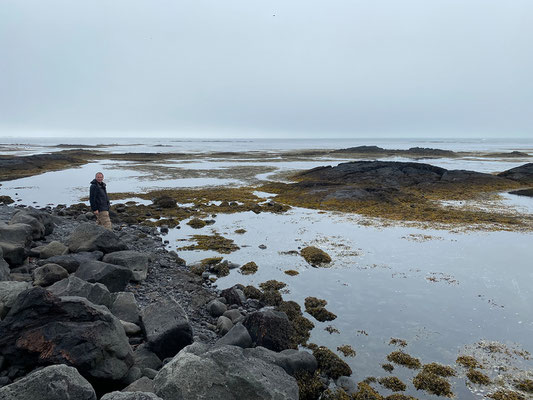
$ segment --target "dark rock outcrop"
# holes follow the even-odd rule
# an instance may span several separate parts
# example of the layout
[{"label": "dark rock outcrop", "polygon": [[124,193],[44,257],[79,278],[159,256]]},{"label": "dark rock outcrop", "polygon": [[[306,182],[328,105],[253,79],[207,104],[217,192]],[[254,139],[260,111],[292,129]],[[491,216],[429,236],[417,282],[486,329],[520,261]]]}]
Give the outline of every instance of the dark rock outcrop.
[{"label": "dark rock outcrop", "polygon": [[79,372],[75,368],[65,365],[53,365],[34,372],[23,378],[7,386],[0,388],[0,399],[5,400],[28,400],[32,399],[39,400],[96,400],[96,395],[94,390],[88,381],[81,376]]},{"label": "dark rock outcrop", "polygon": [[5,318],[0,323],[0,354],[4,357],[8,365],[19,370],[22,374],[39,366],[55,364],[66,364],[74,367],[94,384],[104,384],[124,378],[133,364],[133,355],[122,325],[105,307],[94,305],[84,298],[78,297],[57,297],[43,288],[37,287],[20,293]]},{"label": "dark rock outcrop", "polygon": [[193,339],[193,332],[187,316],[185,312],[178,302],[171,298],[150,305],[143,309],[141,314],[142,326],[148,341],[148,347],[162,359],[173,356],[186,346],[192,343]]},{"label": "dark rock outcrop", "polygon": [[27,256],[29,247],[33,238],[32,234],[33,230],[31,226],[26,224],[7,224],[3,222],[0,222],[0,246],[3,251],[3,257],[8,264],[12,267],[15,267],[23,264]]},{"label": "dark rock outcrop", "polygon": [[101,398],[101,400],[164,400],[153,393],[149,392],[145,392],[135,391],[136,392],[128,391],[124,392],[117,391],[108,393]]},{"label": "dark rock outcrop", "polygon": [[105,255],[102,261],[108,263],[122,266],[127,268],[132,271],[132,280],[138,282],[145,280],[147,276],[148,266],[149,259],[147,255],[136,251],[129,250],[120,251],[111,253]]},{"label": "dark rock outcrop", "polygon": [[498,174],[499,177],[510,179],[514,181],[517,181],[524,184],[533,184],[533,163],[527,163],[527,164],[504,171]]},{"label": "dark rock outcrop", "polygon": [[238,323],[230,329],[225,335],[216,342],[216,345],[227,345],[238,346],[242,348],[247,348],[252,346],[252,339],[247,329],[242,324],[242,323]]},{"label": "dark rock outcrop", "polygon": [[81,264],[74,275],[79,278],[92,283],[102,283],[112,292],[116,292],[123,291],[130,280],[132,276],[132,272],[127,268],[119,266],[98,261],[89,261]]},{"label": "dark rock outcrop", "polygon": [[58,264],[65,268],[69,273],[75,273],[81,263],[89,261],[98,261],[102,259],[103,255],[102,251],[94,251],[92,252],[82,252],[73,254],[69,254],[53,256],[45,260],[39,260],[37,265],[44,265],[47,263],[53,263]]},{"label": "dark rock outcrop", "polygon": [[99,305],[103,305],[110,308],[112,303],[112,296],[106,286],[100,283],[91,283],[71,275],[67,278],[57,282],[47,288],[51,292],[58,297],[69,296],[84,297],[94,304]]},{"label": "dark rock outcrop", "polygon": [[288,374],[293,375],[304,371],[312,373],[319,367],[316,359],[311,353],[304,351],[300,351],[293,349],[289,349],[277,352],[262,347],[248,348],[244,352],[245,354],[249,354],[255,357],[282,367]]},{"label": "dark rock outcrop", "polygon": [[49,286],[56,282],[69,277],[69,275],[66,269],[57,264],[50,263],[43,266],[37,268],[33,271],[34,285],[44,287]]},{"label": "dark rock outcrop", "polygon": [[291,331],[290,321],[285,313],[268,309],[262,309],[249,315],[244,320],[243,324],[247,329],[255,345],[264,347],[278,352],[292,347],[290,339]]}]

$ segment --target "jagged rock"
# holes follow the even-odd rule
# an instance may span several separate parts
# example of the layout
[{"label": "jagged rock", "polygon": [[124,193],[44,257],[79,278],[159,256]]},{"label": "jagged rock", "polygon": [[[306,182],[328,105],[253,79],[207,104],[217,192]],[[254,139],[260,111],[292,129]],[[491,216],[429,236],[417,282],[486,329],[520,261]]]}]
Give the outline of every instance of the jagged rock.
[{"label": "jagged rock", "polygon": [[239,323],[234,326],[221,338],[216,342],[216,346],[225,345],[229,345],[238,346],[243,348],[252,347],[252,340],[250,335],[248,331],[242,324],[243,323]]},{"label": "jagged rock", "polygon": [[147,392],[138,392],[140,391],[132,392],[123,391],[125,392],[116,391],[114,392],[108,393],[101,398],[101,400],[164,400],[159,397],[153,393]]},{"label": "jagged rock", "polygon": [[223,316],[224,316],[230,319],[232,322],[234,324],[243,320],[244,318],[243,314],[237,309],[231,309],[224,312]]},{"label": "jagged rock", "polygon": [[140,345],[134,352],[134,357],[135,365],[142,369],[148,368],[158,370],[162,367],[162,362],[160,359],[155,353],[148,349],[147,345]]},{"label": "jagged rock", "polygon": [[91,261],[98,261],[102,259],[103,255],[102,251],[95,251],[91,252],[81,252],[73,254],[67,254],[63,255],[53,256],[45,260],[39,260],[37,265],[44,265],[49,262],[61,265],[63,267],[70,273],[76,272],[80,264],[84,262]]},{"label": "jagged rock", "polygon": [[94,390],[88,381],[80,375],[76,368],[65,365],[52,365],[34,372],[23,378],[9,385],[0,388],[0,399],[5,400],[27,400],[31,399],[40,400],[96,400],[96,395]]},{"label": "jagged rock", "polygon": [[235,286],[232,287],[224,290],[223,289],[220,295],[226,299],[228,305],[237,304],[235,305],[242,306],[246,301],[246,297],[243,292],[239,287]]},{"label": "jagged rock", "polygon": [[248,330],[253,341],[256,346],[262,346],[278,352],[292,347],[290,339],[291,327],[287,316],[285,313],[268,309],[263,309],[248,315],[244,320],[243,324]]},{"label": "jagged rock", "polygon": [[122,390],[122,392],[143,392],[154,393],[155,389],[153,383],[153,379],[144,376],[139,379],[135,381]]},{"label": "jagged rock", "polygon": [[47,288],[52,293],[59,297],[68,296],[74,296],[83,297],[87,299],[91,302],[98,305],[103,305],[110,308],[112,303],[112,296],[106,286],[100,283],[91,283],[71,275],[66,279],[57,282]]},{"label": "jagged rock", "polygon": [[102,261],[108,263],[122,266],[128,268],[132,271],[133,275],[132,280],[137,282],[144,281],[147,276],[149,259],[147,255],[136,251],[129,250],[120,251],[111,253],[105,255]]},{"label": "jagged rock", "polygon": [[113,294],[114,299],[110,308],[110,310],[115,316],[121,320],[129,322],[136,324],[140,324],[140,313],[139,308],[134,295],[130,292],[118,292]]},{"label": "jagged rock", "polygon": [[27,249],[20,244],[7,242],[0,242],[0,247],[3,253],[3,259],[7,262],[9,266],[14,268],[18,266],[23,265],[27,257]]},{"label": "jagged rock", "polygon": [[223,303],[215,299],[208,303],[207,308],[207,309],[211,316],[216,317],[222,316],[227,309],[227,306]]},{"label": "jagged rock", "polygon": [[246,354],[250,354],[257,358],[263,359],[264,361],[275,364],[283,368],[288,374],[293,375],[299,372],[306,371],[312,373],[317,369],[318,365],[316,358],[311,353],[304,351],[300,351],[293,349],[284,350],[278,353],[263,347],[256,347],[244,350]]},{"label": "jagged rock", "polygon": [[127,268],[98,261],[89,261],[81,264],[75,274],[75,276],[88,282],[94,283],[98,282],[103,284],[112,292],[123,291],[131,278],[132,272]]},{"label": "jagged rock", "polygon": [[244,353],[242,348],[235,346],[218,346],[206,351],[197,351],[197,346],[189,346],[182,351],[161,369],[154,380],[157,395],[167,400],[193,400],[200,398],[206,400],[233,399],[289,400],[298,398],[298,386],[295,379],[289,375],[280,367]]},{"label": "jagged rock", "polygon": [[68,253],[68,247],[58,241],[53,241],[48,244],[49,245],[44,246],[39,253],[39,257],[43,259],[47,259],[51,257],[56,256],[64,255]]},{"label": "jagged rock", "polygon": [[66,278],[69,276],[68,272],[64,268],[57,264],[50,263],[43,266],[36,268],[33,273],[34,283],[35,286],[40,286],[44,287],[49,286],[54,283]]},{"label": "jagged rock", "polygon": [[27,282],[5,281],[0,281],[0,308],[4,309],[0,314],[0,318],[4,317],[12,306],[15,300],[20,293],[30,288],[31,288],[31,284]]},{"label": "jagged rock", "polygon": [[54,227],[54,223],[53,216],[46,211],[38,210],[32,207],[29,207],[18,211],[15,215],[22,214],[28,215],[37,219],[41,223],[42,223],[45,229],[45,236],[49,235],[53,233]]},{"label": "jagged rock", "polygon": [[106,307],[94,305],[84,298],[78,297],[57,297],[43,288],[35,287],[18,295],[10,310],[0,325],[0,354],[4,356],[7,364],[22,371],[45,365],[67,363],[75,368],[95,385],[120,380],[125,377],[133,363],[133,355],[126,335],[120,321],[109,312]]},{"label": "jagged rock", "polygon": [[231,321],[228,317],[220,316],[217,320],[217,329],[220,334],[223,335],[227,334],[233,327],[233,323]]},{"label": "jagged rock", "polygon": [[142,327],[147,339],[149,348],[162,359],[173,356],[183,348],[193,342],[193,331],[185,312],[178,302],[171,298],[149,305],[143,309],[141,315]]},{"label": "jagged rock", "polygon": [[36,218],[32,216],[22,212],[17,212],[12,218],[9,223],[10,225],[15,224],[26,224],[32,227],[32,239],[37,240],[45,238],[45,228],[43,224]]},{"label": "jagged rock", "polygon": [[105,254],[123,250],[126,250],[126,245],[111,231],[93,223],[83,223],[76,227],[72,234],[69,237],[67,241],[70,252],[79,252],[100,250]]},{"label": "jagged rock", "polygon": [[3,257],[8,264],[12,267],[15,267],[23,264],[27,256],[27,251],[32,241],[32,226],[25,224],[5,224],[4,222],[0,222],[0,246],[3,252]]}]

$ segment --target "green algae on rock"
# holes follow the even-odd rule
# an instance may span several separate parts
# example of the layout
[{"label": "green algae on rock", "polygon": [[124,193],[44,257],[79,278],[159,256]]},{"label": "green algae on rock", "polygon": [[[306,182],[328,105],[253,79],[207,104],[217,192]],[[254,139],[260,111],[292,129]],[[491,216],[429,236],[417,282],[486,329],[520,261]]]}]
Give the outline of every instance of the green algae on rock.
[{"label": "green algae on rock", "polygon": [[414,397],[402,394],[395,393],[386,397],[385,396],[385,400],[418,400]]},{"label": "green algae on rock", "polygon": [[488,397],[495,400],[526,400],[526,397],[520,393],[514,391],[506,390],[499,390],[495,392],[488,395],[486,396]]},{"label": "green algae on rock", "polygon": [[259,286],[263,291],[274,290],[279,290],[287,286],[287,284],[286,283],[274,280],[269,280],[267,281],[259,284]]},{"label": "green algae on rock", "polygon": [[206,221],[202,220],[198,218],[193,218],[186,224],[188,225],[195,229],[199,229],[204,227],[207,225]]},{"label": "green algae on rock", "polygon": [[319,299],[315,297],[305,297],[304,304],[306,309],[309,308],[324,307],[327,305],[327,301],[323,299]]},{"label": "green algae on rock", "polygon": [[413,357],[402,351],[394,351],[387,356],[387,360],[396,364],[404,366],[410,369],[417,369],[421,368],[421,363],[419,359]]},{"label": "green algae on rock", "polygon": [[391,338],[389,342],[389,345],[396,345],[402,347],[406,347],[408,344],[406,340],[397,338]]},{"label": "green algae on rock", "polygon": [[417,390],[424,390],[431,394],[437,395],[438,396],[451,397],[455,396],[451,390],[451,384],[443,378],[439,376],[432,373],[422,371],[417,375],[413,379],[413,384]]},{"label": "green algae on rock", "polygon": [[234,232],[234,233],[239,234],[243,234],[247,232],[245,229],[239,228],[241,229],[236,229]]},{"label": "green algae on rock", "polygon": [[234,244],[233,240],[225,238],[217,233],[213,235],[193,235],[192,240],[198,242],[194,245],[191,245],[178,248],[178,250],[213,250],[220,253],[224,254],[228,254],[232,252],[236,251],[240,249],[237,245]]},{"label": "green algae on rock", "polygon": [[351,400],[352,398],[351,396],[347,394],[345,390],[341,388],[337,388],[334,392],[332,389],[328,389],[324,391],[320,397],[320,400]]},{"label": "green algae on rock", "polygon": [[359,382],[358,385],[358,391],[356,392],[352,395],[352,399],[357,400],[383,400],[383,397],[376,391],[367,383],[363,382]]},{"label": "green algae on rock", "polygon": [[312,315],[316,319],[321,322],[331,321],[337,318],[335,314],[329,311],[324,308],[328,301],[314,297],[307,297],[305,300],[305,311]]},{"label": "green algae on rock", "polygon": [[339,351],[346,357],[355,357],[356,355],[356,351],[349,345],[341,345],[343,346],[338,346],[337,349]]},{"label": "green algae on rock", "polygon": [[299,272],[295,270],[285,270],[284,273],[290,276],[294,276],[299,275]]},{"label": "green algae on rock", "polygon": [[457,357],[456,362],[456,363],[461,365],[467,368],[483,368],[483,365],[472,356],[464,355]]},{"label": "green algae on rock", "polygon": [[533,380],[529,379],[521,379],[523,380],[518,380],[514,382],[514,386],[518,389],[523,391],[527,393],[533,393]]},{"label": "green algae on rock", "polygon": [[240,273],[244,275],[249,275],[253,274],[257,272],[258,268],[257,264],[254,262],[252,261],[245,264],[240,267]]},{"label": "green algae on rock", "polygon": [[340,334],[340,331],[338,329],[331,325],[330,325],[326,327],[325,326],[324,330],[331,334],[336,333],[336,334]]},{"label": "green algae on rock", "polygon": [[380,366],[386,371],[390,373],[394,370],[394,366],[392,364],[388,363],[385,363]]},{"label": "green algae on rock", "polygon": [[407,387],[404,382],[402,382],[399,378],[394,376],[389,376],[391,377],[383,377],[378,379],[378,382],[383,386],[388,389],[393,391],[394,392],[405,391]]},{"label": "green algae on rock", "polygon": [[327,264],[331,262],[331,257],[327,253],[320,249],[314,246],[309,246],[302,249],[300,253],[303,258],[312,266],[321,266]]},{"label": "green algae on rock", "polygon": [[466,375],[470,382],[481,385],[489,385],[491,382],[490,378],[486,375],[474,369],[469,369],[469,370],[466,374]]},{"label": "green algae on rock", "polygon": [[316,371],[312,374],[307,371],[298,371],[294,376],[298,385],[299,391],[299,400],[315,400],[319,398],[326,388],[326,386],[320,378],[318,371]]},{"label": "green algae on rock", "polygon": [[327,348],[323,346],[320,346],[312,351],[318,363],[318,369],[324,374],[329,377],[333,379],[337,379],[341,376],[350,376],[352,373],[352,371],[348,364],[345,362],[337,355]]}]

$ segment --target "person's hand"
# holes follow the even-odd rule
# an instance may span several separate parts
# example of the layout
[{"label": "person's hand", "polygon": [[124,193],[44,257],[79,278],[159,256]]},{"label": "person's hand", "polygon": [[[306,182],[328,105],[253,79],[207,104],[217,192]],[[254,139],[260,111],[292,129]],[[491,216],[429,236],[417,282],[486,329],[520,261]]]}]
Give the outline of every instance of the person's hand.
[{"label": "person's hand", "polygon": [[99,211],[97,210],[95,210],[94,213],[96,215],[98,215]]}]

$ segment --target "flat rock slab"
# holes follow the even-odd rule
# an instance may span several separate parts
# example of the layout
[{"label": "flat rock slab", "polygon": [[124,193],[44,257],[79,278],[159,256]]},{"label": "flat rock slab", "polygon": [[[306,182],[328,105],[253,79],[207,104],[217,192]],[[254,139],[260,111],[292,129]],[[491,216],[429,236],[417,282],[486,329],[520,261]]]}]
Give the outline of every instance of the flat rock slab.
[{"label": "flat rock slab", "polygon": [[285,400],[298,399],[298,386],[295,379],[289,375],[280,367],[244,353],[242,348],[235,346],[221,346],[210,349],[204,352],[195,350],[194,344],[183,350],[161,369],[154,379],[156,394],[166,400],[217,400],[222,399],[235,400],[242,399]]},{"label": "flat rock slab", "polygon": [[18,295],[11,309],[0,324],[0,354],[5,357],[6,365],[25,370],[44,365],[59,364],[68,364],[75,367],[94,384],[119,380],[125,377],[133,363],[133,354],[126,335],[120,321],[109,312],[106,307],[94,305],[84,298],[78,297],[57,297],[43,288],[35,287]]},{"label": "flat rock slab", "polygon": [[193,339],[193,331],[185,312],[178,302],[170,298],[150,305],[143,309],[141,314],[142,326],[147,338],[149,348],[162,359],[173,356],[186,346],[192,343]]},{"label": "flat rock slab", "polygon": [[94,304],[103,305],[110,308],[112,303],[112,296],[106,286],[100,283],[91,283],[71,275],[67,278],[55,283],[47,288],[51,292],[58,297],[71,296],[84,297]]},{"label": "flat rock slab", "polygon": [[52,241],[41,249],[39,256],[40,258],[45,259],[55,256],[63,255],[68,253],[68,247],[66,246],[62,243],[58,241]]},{"label": "flat rock slab", "polygon": [[0,399],[5,400],[73,400],[96,400],[96,395],[94,390],[87,380],[83,378],[75,368],[64,365],[55,365],[46,367],[27,376],[9,385],[0,388]]},{"label": "flat rock slab", "polygon": [[122,266],[127,268],[131,270],[133,274],[132,276],[132,280],[138,282],[146,280],[148,269],[149,259],[147,255],[136,251],[129,250],[120,251],[111,253],[105,255],[102,261],[104,262]]},{"label": "flat rock slab", "polygon": [[44,265],[47,263],[54,263],[58,264],[62,266],[70,273],[76,272],[80,264],[89,261],[97,261],[101,260],[103,256],[103,252],[99,251],[95,251],[91,252],[81,252],[73,254],[57,255],[49,258],[45,260],[39,260],[37,265]]},{"label": "flat rock slab", "polygon": [[93,251],[98,250],[104,253],[111,253],[117,251],[126,250],[126,245],[119,240],[118,236],[111,231],[93,223],[84,223],[77,226],[66,242],[71,252]]},{"label": "flat rock slab", "polygon": [[92,283],[102,283],[112,292],[116,292],[123,291],[130,280],[132,276],[132,272],[127,268],[98,261],[89,261],[81,264],[74,275],[79,278]]}]

